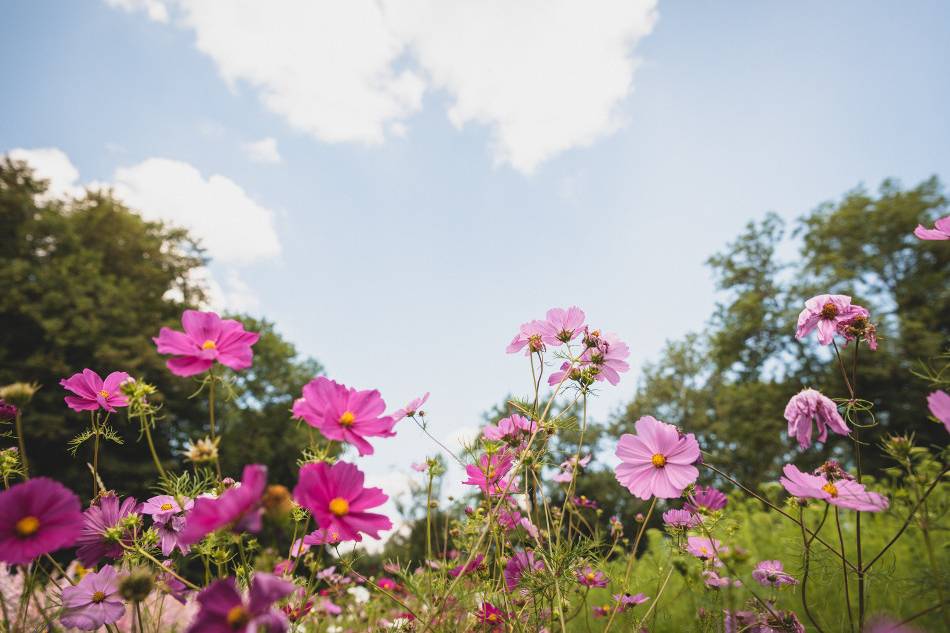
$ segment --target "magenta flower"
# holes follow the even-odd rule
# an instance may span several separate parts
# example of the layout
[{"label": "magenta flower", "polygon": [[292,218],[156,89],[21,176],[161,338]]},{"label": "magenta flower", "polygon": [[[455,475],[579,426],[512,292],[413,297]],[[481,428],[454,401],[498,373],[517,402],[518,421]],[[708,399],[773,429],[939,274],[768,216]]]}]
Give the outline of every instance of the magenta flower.
[{"label": "magenta flower", "polygon": [[573,306],[567,309],[557,308],[549,309],[546,314],[546,318],[542,326],[542,339],[544,343],[555,346],[569,342],[582,333],[585,317],[585,313],[579,307]]},{"label": "magenta flower", "polygon": [[83,518],[80,499],[75,494],[56,481],[43,477],[39,477],[15,485],[0,493],[0,560],[11,565],[28,563],[40,556],[75,544],[82,528]]},{"label": "magenta flower", "polygon": [[915,236],[922,240],[946,240],[950,239],[950,216],[946,216],[935,221],[934,229],[928,229],[922,225],[918,225],[914,231]]},{"label": "magenta flower", "polygon": [[455,577],[473,572],[483,567],[484,555],[478,554],[470,561],[461,565],[451,568],[448,572],[450,576]]},{"label": "magenta flower", "polygon": [[805,301],[805,307],[799,315],[796,334],[796,338],[801,339],[817,328],[818,332],[818,340],[821,345],[827,345],[832,342],[839,323],[844,322],[859,314],[868,314],[865,309],[851,304],[851,297],[846,295],[838,295],[822,294]]},{"label": "magenta flower", "polygon": [[302,538],[302,543],[306,546],[315,546],[334,545],[341,542],[341,534],[337,531],[322,529],[319,528]]},{"label": "magenta flower", "polygon": [[950,394],[940,390],[931,393],[927,399],[929,410],[934,417],[945,425],[946,430],[950,433]]},{"label": "magenta flower", "polygon": [[800,447],[803,451],[811,445],[812,427],[812,420],[818,427],[818,441],[826,442],[828,428],[840,435],[848,436],[850,432],[844,420],[838,412],[837,407],[833,401],[814,389],[807,388],[790,398],[785,409],[784,416],[788,423],[788,436],[797,438]]},{"label": "magenta flower", "polygon": [[225,489],[218,498],[199,497],[195,502],[194,506],[187,516],[184,527],[178,535],[178,544],[185,546],[193,545],[210,533],[226,527],[236,533],[246,531],[256,533],[261,530],[261,499],[266,486],[267,476],[267,467],[256,463],[244,466],[241,485]]},{"label": "magenta flower", "polygon": [[60,386],[76,395],[65,396],[66,405],[75,411],[95,411],[101,408],[112,414],[116,411],[115,407],[123,407],[128,406],[128,399],[120,392],[120,384],[131,379],[128,373],[122,372],[111,372],[104,381],[95,371],[87,368],[82,371],[60,381]]},{"label": "magenta flower", "polygon": [[209,370],[216,361],[234,370],[246,369],[252,365],[253,353],[251,347],[259,340],[260,334],[253,332],[247,332],[239,321],[231,319],[221,319],[216,313],[185,310],[181,319],[184,333],[165,327],[161,328],[159,336],[153,338],[159,353],[174,355],[167,362],[168,369],[177,376],[192,376]]},{"label": "magenta flower", "polygon": [[305,464],[300,470],[298,483],[294,490],[294,498],[302,506],[311,511],[318,525],[323,529],[339,533],[342,541],[362,541],[362,532],[375,539],[379,539],[379,531],[392,529],[392,522],[384,515],[366,511],[381,505],[389,499],[379,487],[364,488],[365,475],[355,465],[345,462],[338,462],[331,467],[324,462]]},{"label": "magenta flower", "polygon": [[200,606],[200,611],[187,629],[187,633],[252,633],[266,630],[269,633],[284,633],[289,626],[286,617],[281,611],[273,609],[273,604],[291,594],[295,590],[295,585],[270,574],[258,572],[252,577],[247,602],[242,598],[233,577],[217,580],[199,593],[197,599]]},{"label": "magenta flower", "polygon": [[696,486],[693,492],[688,498],[684,506],[686,510],[694,514],[698,514],[702,511],[715,511],[725,508],[729,500],[724,493],[712,487]]},{"label": "magenta flower", "polygon": [[487,440],[498,441],[517,437],[523,434],[530,435],[538,430],[538,426],[536,422],[518,414],[514,414],[500,420],[494,425],[487,425],[483,431],[483,437]]},{"label": "magenta flower", "polygon": [[813,498],[823,500],[833,505],[858,511],[880,512],[886,509],[889,503],[887,498],[877,493],[867,491],[863,485],[849,479],[842,479],[831,481],[826,476],[803,473],[791,463],[783,468],[784,476],[779,480],[784,488],[794,496],[802,498]]},{"label": "magenta flower", "polygon": [[497,630],[509,619],[509,615],[488,602],[483,602],[480,608],[476,613],[479,622],[488,626],[492,629]]},{"label": "magenta flower", "polygon": [[466,465],[465,470],[469,477],[463,484],[479,486],[486,495],[504,494],[510,488],[515,487],[515,483],[510,479],[503,479],[511,470],[515,459],[513,454],[507,450],[494,453],[481,455],[477,464]]},{"label": "magenta flower", "polygon": [[783,564],[778,560],[765,560],[758,563],[752,573],[752,577],[761,585],[776,588],[782,585],[793,585],[798,584],[798,581],[784,570]]},{"label": "magenta flower", "polygon": [[293,404],[293,415],[319,430],[328,439],[346,442],[355,446],[360,456],[373,454],[374,449],[364,437],[391,437],[396,434],[392,431],[395,421],[392,417],[382,416],[385,409],[385,403],[377,390],[356,390],[321,376],[314,379],[304,386],[302,397]]},{"label": "magenta flower", "polygon": [[582,585],[589,587],[597,587],[599,588],[606,587],[609,583],[608,579],[604,573],[589,566],[583,568],[576,571],[576,580]]},{"label": "magenta flower", "polygon": [[700,518],[696,515],[684,509],[671,509],[663,513],[662,517],[665,525],[678,528],[689,528],[694,527],[700,523]]},{"label": "magenta flower", "polygon": [[676,427],[657,420],[651,416],[643,416],[635,424],[636,434],[623,434],[619,440],[616,453],[621,462],[615,469],[616,479],[634,495],[645,500],[655,496],[659,498],[678,498],[687,486],[695,481],[699,474],[698,469],[693,465],[700,457],[699,445],[692,433],[681,437]]},{"label": "magenta flower", "polygon": [[116,571],[112,566],[107,565],[97,572],[89,572],[74,586],[64,586],[62,590],[62,604],[65,612],[59,619],[66,628],[76,628],[86,631],[93,631],[107,624],[114,623],[125,614],[125,605],[118,593],[118,579]]},{"label": "magenta flower", "polygon": [[16,406],[1,399],[0,400],[0,421],[5,421],[9,422],[15,420],[18,410]]},{"label": "magenta flower", "polygon": [[394,423],[399,421],[406,417],[413,417],[420,411],[422,406],[426,403],[431,393],[427,392],[422,396],[412,400],[402,409],[397,410],[392,417]]},{"label": "magenta flower", "polygon": [[137,515],[140,511],[141,506],[134,498],[129,497],[122,501],[111,492],[99,497],[98,504],[92,505],[84,511],[84,521],[78,541],[77,557],[84,566],[91,567],[104,557],[115,559],[121,558],[124,552],[122,545],[130,545],[132,540],[131,531],[127,525],[127,518],[136,519],[131,515]]},{"label": "magenta flower", "polygon": [[512,591],[519,585],[523,575],[527,572],[534,571],[539,571],[545,568],[542,561],[536,560],[533,552],[527,550],[523,550],[514,554],[509,560],[506,565],[503,573],[507,588]]},{"label": "magenta flower", "polygon": [[506,353],[516,353],[522,349],[527,347],[524,355],[529,356],[533,353],[541,352],[545,349],[543,338],[547,331],[547,325],[544,321],[534,320],[521,325],[518,332],[506,349]]},{"label": "magenta flower", "polygon": [[186,517],[182,515],[167,514],[154,517],[153,526],[157,531],[160,541],[160,548],[164,556],[170,556],[173,551],[177,547],[182,554],[187,554],[190,549],[189,545],[180,542],[180,536],[186,524]]}]

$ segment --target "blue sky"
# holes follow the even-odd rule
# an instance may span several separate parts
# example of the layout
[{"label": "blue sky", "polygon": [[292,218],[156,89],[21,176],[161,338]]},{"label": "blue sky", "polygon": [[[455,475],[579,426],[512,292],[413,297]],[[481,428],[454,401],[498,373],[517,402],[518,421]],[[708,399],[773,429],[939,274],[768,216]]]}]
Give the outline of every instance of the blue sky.
[{"label": "blue sky", "polygon": [[[420,0],[379,18],[372,3],[344,3],[303,18],[282,7],[256,14],[236,10],[226,18],[192,0],[127,0],[60,2],[31,0],[8,4],[0,29],[0,54],[5,61],[5,96],[0,112],[0,150],[56,148],[63,154],[30,153],[65,188],[107,182],[149,214],[200,227],[216,259],[208,273],[221,288],[219,302],[269,317],[302,351],[321,360],[333,378],[359,388],[378,387],[393,409],[427,389],[434,432],[445,440],[480,423],[480,413],[509,392],[525,394],[530,386],[527,363],[503,350],[519,324],[554,306],[580,305],[594,325],[616,332],[630,344],[634,369],[617,388],[604,388],[593,413],[602,419],[632,395],[638,365],[656,356],[664,341],[703,326],[715,296],[702,261],[768,209],[791,219],[863,182],[872,188],[888,176],[910,185],[933,174],[950,177],[950,124],[947,116],[950,7],[942,2],[680,3],[574,3],[584,14],[557,14],[535,3],[510,3],[510,16],[492,3],[460,18],[454,2],[439,3],[438,11]],[[399,434],[359,464],[377,479],[435,451],[405,422]]]}]

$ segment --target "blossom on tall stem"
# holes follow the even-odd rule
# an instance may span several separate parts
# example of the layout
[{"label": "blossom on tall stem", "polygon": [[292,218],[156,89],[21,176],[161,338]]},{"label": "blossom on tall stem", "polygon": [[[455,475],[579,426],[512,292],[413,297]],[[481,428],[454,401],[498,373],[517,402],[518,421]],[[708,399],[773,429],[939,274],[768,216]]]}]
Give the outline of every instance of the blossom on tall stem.
[{"label": "blossom on tall stem", "polygon": [[80,499],[75,494],[56,481],[43,477],[39,477],[12,486],[0,493],[0,561],[11,565],[28,563],[40,556],[73,545],[78,540],[83,524]]},{"label": "blossom on tall stem", "polygon": [[590,365],[595,372],[595,380],[600,381],[606,381],[613,385],[618,385],[620,378],[619,374],[629,371],[629,365],[625,360],[630,354],[628,346],[612,333],[606,333],[596,337],[595,344],[584,351],[581,357],[582,365]]},{"label": "blossom on tall stem", "polygon": [[928,229],[922,225],[918,224],[914,231],[915,236],[922,240],[946,240],[950,239],[950,216],[945,216],[935,221],[933,229]]},{"label": "blossom on tall stem", "polygon": [[488,425],[483,430],[483,437],[488,440],[497,441],[515,438],[521,435],[529,435],[535,433],[538,429],[538,423],[518,414],[514,414],[500,420],[494,425]]},{"label": "blossom on tall stem", "polygon": [[805,302],[805,307],[799,315],[796,333],[796,338],[803,339],[811,332],[817,328],[818,334],[818,340],[821,345],[827,345],[831,344],[840,323],[847,321],[857,315],[868,313],[865,309],[851,304],[851,297],[846,295],[821,294],[809,299]]},{"label": "blossom on tall stem", "polygon": [[448,572],[453,578],[476,571],[484,567],[484,554],[478,554],[472,558],[472,560],[452,568]]},{"label": "blossom on tall stem", "polygon": [[724,493],[710,486],[706,487],[700,486],[696,486],[684,505],[684,509],[694,514],[698,514],[702,511],[713,511],[720,510],[726,507],[728,499]]},{"label": "blossom on tall stem", "polygon": [[110,413],[116,413],[116,407],[125,407],[129,404],[127,399],[120,389],[121,384],[132,378],[125,372],[112,372],[103,380],[98,373],[87,368],[81,372],[77,373],[66,379],[62,379],[59,384],[65,389],[73,394],[65,397],[66,405],[75,411],[95,411],[102,409]]},{"label": "blossom on tall stem", "polygon": [[421,413],[421,408],[428,400],[430,393],[428,391],[420,397],[414,399],[407,403],[404,408],[397,410],[392,416],[394,422],[397,422],[407,417],[414,417],[417,413]]},{"label": "blossom on tall stem", "polygon": [[269,633],[282,633],[288,629],[288,622],[284,613],[273,608],[274,603],[293,593],[295,585],[270,574],[257,572],[251,580],[246,602],[238,590],[234,577],[217,580],[199,593],[197,599],[200,606],[200,611],[187,629],[187,633],[252,633],[266,630]]},{"label": "blossom on tall stem", "polygon": [[697,536],[690,536],[687,540],[686,549],[687,553],[706,562],[711,562],[717,566],[721,565],[718,556],[724,551],[720,540]]},{"label": "blossom on tall stem", "polygon": [[576,579],[582,586],[602,588],[607,586],[609,582],[608,578],[602,571],[596,570],[589,566],[579,569],[575,573]]},{"label": "blossom on tall stem", "polygon": [[256,533],[261,530],[262,496],[266,487],[267,475],[267,467],[256,463],[244,466],[241,486],[233,486],[225,490],[216,498],[199,497],[187,516],[184,527],[178,535],[178,544],[185,546],[193,545],[212,532],[227,527],[236,534],[245,531]]},{"label": "blossom on tall stem", "polygon": [[374,450],[365,437],[391,437],[395,435],[392,429],[395,423],[394,418],[382,415],[385,410],[385,403],[378,390],[356,390],[321,376],[312,380],[303,387],[302,397],[296,400],[293,406],[293,415],[320,431],[327,439],[346,442],[355,446],[360,456],[373,454]]},{"label": "blossom on tall stem", "polygon": [[888,499],[882,495],[865,490],[865,486],[850,479],[839,479],[833,481],[823,475],[815,475],[804,473],[792,464],[788,464],[783,469],[784,476],[780,478],[780,483],[791,495],[801,498],[812,498],[822,500],[836,506],[859,511],[877,512],[885,510],[889,504]]},{"label": "blossom on tall stem", "polygon": [[655,496],[659,498],[675,498],[680,496],[685,488],[698,479],[698,469],[693,465],[700,457],[699,446],[693,434],[682,436],[674,426],[657,420],[651,416],[643,416],[635,424],[636,434],[625,434],[621,436],[616,449],[616,456],[622,461],[615,469],[616,479],[634,495],[645,500]]},{"label": "blossom on tall stem", "polygon": [[488,602],[483,602],[476,615],[480,623],[487,625],[492,629],[497,629],[501,628],[510,616],[505,612]]},{"label": "blossom on tall stem", "polygon": [[579,308],[575,306],[566,309],[554,308],[548,310],[542,326],[542,339],[544,343],[555,346],[570,342],[583,332],[585,313]]},{"label": "blossom on tall stem", "polygon": [[818,441],[826,442],[828,428],[840,435],[849,436],[850,432],[835,403],[830,399],[814,389],[807,388],[792,397],[786,405],[784,416],[788,423],[788,433],[790,437],[796,438],[801,450],[808,448],[812,441],[812,420],[818,428]]},{"label": "blossom on tall stem", "polygon": [[324,462],[306,464],[300,470],[298,483],[294,490],[294,497],[297,502],[312,513],[318,525],[323,529],[338,533],[342,541],[361,541],[363,532],[374,539],[379,539],[379,532],[393,528],[390,519],[384,515],[366,511],[386,503],[388,497],[378,487],[364,488],[365,474],[355,465],[341,461],[331,466]]},{"label": "blossom on tall stem", "polygon": [[794,585],[799,583],[796,579],[785,571],[782,562],[778,560],[765,560],[758,563],[752,573],[752,577],[761,585],[776,588],[782,585]]},{"label": "blossom on tall stem", "polygon": [[587,455],[582,458],[575,455],[559,464],[559,472],[552,477],[553,481],[561,483],[568,483],[572,481],[575,475],[575,472],[579,472],[582,467],[586,467],[592,459],[592,455]]},{"label": "blossom on tall stem", "polygon": [[670,509],[663,513],[662,518],[665,525],[670,527],[679,528],[689,528],[694,527],[701,522],[701,518],[685,509]]},{"label": "blossom on tall stem", "polygon": [[159,353],[174,355],[166,363],[169,370],[175,375],[185,377],[202,373],[210,370],[215,362],[219,363],[234,370],[241,370],[250,367],[253,361],[253,352],[251,348],[259,339],[259,333],[245,331],[243,324],[236,320],[220,318],[217,313],[192,310],[185,310],[181,319],[184,333],[165,327],[161,328],[159,336],[153,338]]},{"label": "blossom on tall stem", "polygon": [[865,308],[858,306],[854,306],[855,312],[850,318],[837,323],[837,333],[845,339],[845,346],[849,341],[861,340],[865,341],[871,351],[876,351],[878,346],[876,326],[870,322],[870,314]]},{"label": "blossom on tall stem", "polygon": [[516,353],[525,348],[525,356],[530,356],[531,354],[544,351],[545,347],[543,339],[547,330],[547,323],[537,320],[532,320],[521,325],[518,332],[506,348],[507,353]]},{"label": "blossom on tall stem", "polygon": [[93,631],[105,625],[118,621],[125,613],[125,605],[119,594],[119,580],[114,566],[106,565],[100,571],[86,573],[75,586],[64,586],[62,590],[62,603],[65,611],[59,620],[66,628],[76,628],[86,631]]},{"label": "blossom on tall stem", "polygon": [[938,420],[943,423],[947,431],[950,432],[950,395],[944,391],[940,390],[930,393],[927,399],[929,409],[932,415]]},{"label": "blossom on tall stem", "polygon": [[526,550],[522,550],[517,552],[510,558],[505,567],[503,573],[507,588],[512,591],[519,585],[523,576],[527,572],[544,570],[544,564],[541,560],[537,560],[532,551]]},{"label": "blossom on tall stem", "polygon": [[469,478],[461,483],[468,485],[478,485],[486,495],[504,494],[507,490],[515,485],[513,481],[504,478],[512,469],[515,459],[514,455],[509,450],[503,450],[499,452],[482,454],[479,458],[477,464],[471,464],[464,466]]},{"label": "blossom on tall stem", "polygon": [[132,535],[128,524],[138,519],[141,506],[134,498],[128,497],[122,501],[113,493],[107,493],[100,496],[97,501],[84,511],[84,523],[78,541],[77,557],[84,566],[91,567],[103,558],[120,559],[124,552],[123,545],[129,546],[132,542]]}]

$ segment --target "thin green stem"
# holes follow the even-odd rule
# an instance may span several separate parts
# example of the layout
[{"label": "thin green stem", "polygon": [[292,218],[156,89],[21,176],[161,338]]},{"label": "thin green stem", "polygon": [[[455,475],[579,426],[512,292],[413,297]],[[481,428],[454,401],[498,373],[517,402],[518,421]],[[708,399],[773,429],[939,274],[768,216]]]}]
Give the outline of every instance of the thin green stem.
[{"label": "thin green stem", "polygon": [[143,426],[147,441],[148,446],[154,463],[158,471],[161,478],[165,478],[166,474],[159,458],[158,457],[157,453],[150,430],[150,425],[148,419],[143,419]]},{"label": "thin green stem", "polygon": [[[652,500],[647,513],[639,529],[632,548],[625,571],[621,593],[626,593],[628,589],[629,578],[637,555],[639,544],[654,510],[657,500],[655,495]],[[609,631],[618,611],[615,605],[611,610],[611,616],[604,629],[604,633]]]},{"label": "thin green stem", "polygon": [[22,413],[18,408],[15,417],[15,424],[19,449],[19,455],[23,471],[24,479],[30,479],[29,470],[29,461],[27,455],[22,424]]},{"label": "thin green stem", "polygon": [[[799,513],[800,519],[799,523],[803,542],[803,574],[801,584],[801,597],[802,605],[806,615],[818,633],[824,633],[817,621],[809,609],[807,598],[807,585],[809,573],[810,553],[810,546],[811,542],[806,535],[804,515],[804,509],[800,506]],[[828,506],[826,504],[826,512],[825,516],[827,516],[827,510]],[[823,518],[822,524],[825,522]]]},{"label": "thin green stem", "polygon": [[[215,407],[215,393],[216,377],[212,367],[209,371],[209,398],[208,396],[209,410],[210,438],[214,445],[216,438]],[[220,465],[220,460],[217,451],[215,455],[214,463],[218,480],[222,480],[222,473]]]},{"label": "thin green stem", "polygon": [[[854,633],[854,623],[850,600],[849,582],[847,566],[842,565],[843,585],[845,605],[849,620],[850,630]],[[835,511],[835,521],[839,542],[843,553],[844,549],[844,542],[840,522],[840,515],[839,510],[836,506]]]}]

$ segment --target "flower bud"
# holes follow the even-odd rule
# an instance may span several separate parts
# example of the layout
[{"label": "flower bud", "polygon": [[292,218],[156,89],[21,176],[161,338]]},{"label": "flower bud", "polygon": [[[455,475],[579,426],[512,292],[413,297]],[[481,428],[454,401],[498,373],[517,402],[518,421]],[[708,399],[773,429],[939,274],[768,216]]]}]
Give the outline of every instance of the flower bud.
[{"label": "flower bud", "polygon": [[154,588],[155,583],[155,579],[153,575],[147,568],[139,567],[131,571],[130,574],[122,579],[119,584],[119,592],[121,596],[127,600],[134,602],[140,602],[144,601]]}]

